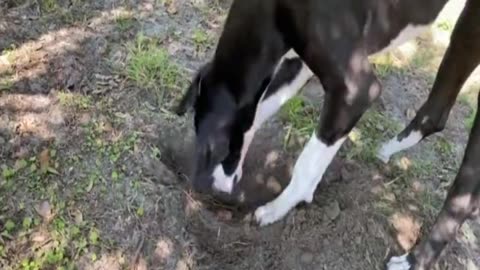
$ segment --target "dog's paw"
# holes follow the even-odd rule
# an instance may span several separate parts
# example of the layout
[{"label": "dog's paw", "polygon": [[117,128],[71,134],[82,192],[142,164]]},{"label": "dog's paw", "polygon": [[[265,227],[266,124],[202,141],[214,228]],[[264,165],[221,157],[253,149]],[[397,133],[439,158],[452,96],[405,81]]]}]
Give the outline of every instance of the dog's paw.
[{"label": "dog's paw", "polygon": [[413,269],[411,264],[408,259],[408,253],[401,256],[397,256],[391,257],[391,258],[387,264],[387,270],[409,270]]},{"label": "dog's paw", "polygon": [[376,157],[379,159],[385,164],[388,164],[390,159],[390,155],[388,155],[384,149],[381,149],[377,152]]},{"label": "dog's paw", "polygon": [[288,212],[290,208],[280,204],[276,201],[268,203],[267,204],[258,208],[255,212],[255,219],[257,223],[261,226],[265,226],[273,223],[279,220],[285,216]]}]

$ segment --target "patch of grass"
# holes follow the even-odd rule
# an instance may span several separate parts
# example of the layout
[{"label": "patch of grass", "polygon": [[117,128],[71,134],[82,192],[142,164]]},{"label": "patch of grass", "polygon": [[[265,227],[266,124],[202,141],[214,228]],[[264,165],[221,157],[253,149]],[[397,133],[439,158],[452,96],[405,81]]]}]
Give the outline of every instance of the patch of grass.
[{"label": "patch of grass", "polygon": [[374,70],[377,76],[381,78],[385,78],[386,77],[398,69],[396,65],[394,60],[394,56],[390,53],[384,53],[371,58],[371,63],[373,64]]},{"label": "patch of grass", "polygon": [[129,30],[132,29],[136,22],[136,20],[131,13],[122,13],[115,16],[115,22],[119,31],[124,32]]},{"label": "patch of grass", "polygon": [[8,90],[12,87],[13,87],[15,79],[14,76],[13,64],[15,63],[17,57],[16,52],[16,47],[13,45],[9,46],[11,47],[5,49],[1,52],[0,59],[0,91],[7,90]]},{"label": "patch of grass", "polygon": [[419,202],[420,207],[422,208],[421,211],[422,214],[432,219],[437,215],[441,208],[443,204],[443,199],[437,194],[431,190],[427,189],[423,191],[418,193],[416,197]]},{"label": "patch of grass", "polygon": [[61,105],[65,107],[70,108],[77,110],[86,110],[90,108],[93,104],[93,102],[90,96],[67,92],[59,92],[57,96]]},{"label": "patch of grass", "polygon": [[9,64],[13,64],[15,62],[16,58],[16,46],[12,44],[9,48],[7,48],[3,49],[1,54],[0,57],[4,57],[8,62]]},{"label": "patch of grass", "polygon": [[442,156],[445,157],[449,158],[450,157],[454,154],[454,149],[453,145],[444,138],[443,137],[439,137],[441,138],[436,139],[434,143],[434,148],[437,153]]},{"label": "patch of grass", "polygon": [[477,112],[476,108],[475,110],[472,110],[471,112],[464,121],[465,125],[465,127],[468,129],[466,130],[472,131],[470,130],[474,127],[473,126]]},{"label": "patch of grass", "polygon": [[345,154],[348,159],[353,159],[362,160],[368,162],[373,162],[377,159],[376,154],[380,145],[386,138],[390,138],[396,135],[400,131],[400,127],[399,123],[373,108],[366,111],[353,130],[349,133],[349,138],[353,145]]},{"label": "patch of grass", "polygon": [[15,80],[14,79],[13,74],[9,72],[5,72],[7,73],[0,74],[0,91],[3,91],[11,89],[14,85]]},{"label": "patch of grass", "polygon": [[[387,138],[392,137],[401,130],[400,124],[394,120],[372,108],[363,115],[363,116],[349,135],[350,140],[354,145],[343,153],[348,159],[357,159],[369,162],[377,160],[376,154],[379,144]],[[309,137],[314,131],[318,122],[317,118],[319,114],[318,107],[308,104],[305,100],[298,96],[291,98],[280,110],[280,118],[288,124],[288,132],[285,140],[287,144],[293,134],[294,135],[305,138]]]},{"label": "patch of grass", "polygon": [[57,1],[58,0],[41,0],[40,3],[40,7],[43,12],[50,13],[57,11],[59,8],[60,7]]},{"label": "patch of grass", "polygon": [[432,61],[435,57],[435,51],[431,47],[420,44],[419,47],[412,58],[409,63],[409,67],[412,69],[420,69],[428,71],[432,66]]},{"label": "patch of grass", "polygon": [[465,126],[469,131],[472,129],[473,125],[477,112],[477,97],[479,94],[479,89],[478,85],[473,85],[463,93],[462,92],[459,96],[459,103],[467,107],[470,111],[464,121]]},{"label": "patch of grass", "polygon": [[393,207],[392,202],[386,200],[382,197],[383,198],[379,198],[374,202],[373,207],[375,208],[375,212],[377,213],[381,213],[383,216],[388,217],[394,214],[395,210],[396,210],[394,206]]},{"label": "patch of grass", "polygon": [[193,40],[198,50],[199,49],[205,50],[211,43],[211,38],[205,30],[198,28],[196,29],[195,29],[192,36],[192,40]]},{"label": "patch of grass", "polygon": [[[59,166],[56,153],[56,147],[51,146],[37,156],[18,160],[12,165],[3,164],[2,171],[4,182],[0,182],[0,197],[4,196],[4,190],[11,192],[17,191],[14,200],[16,207],[10,208],[0,216],[0,224],[6,224],[0,227],[0,264],[8,269],[75,269],[75,264],[82,255],[95,253],[99,248],[101,235],[93,222],[84,220],[82,214],[75,203],[69,199],[69,192],[58,186],[62,180],[57,178],[59,174],[56,170]],[[47,168],[54,168],[54,175]],[[42,168],[46,168],[45,173]]]},{"label": "patch of grass", "polygon": [[128,45],[128,50],[129,54],[127,59],[126,72],[127,77],[143,88],[151,91],[156,95],[158,103],[161,104],[166,96],[172,93],[170,91],[175,89],[180,91],[184,88],[185,82],[180,68],[170,57],[166,49],[162,48],[157,42],[142,35],[139,35],[134,42]]},{"label": "patch of grass", "polygon": [[[74,269],[74,265],[79,256],[93,250],[98,244],[99,233],[95,229],[93,224],[79,220],[76,222],[62,215],[55,218],[46,226],[42,226],[40,220],[29,222],[31,218],[27,217],[24,220],[23,227],[16,226],[20,228],[15,232],[14,236],[16,236],[20,243],[26,240],[25,238],[32,234],[43,235],[39,237],[45,237],[50,240],[48,245],[40,246],[34,245],[29,247],[25,246],[25,252],[17,260],[16,269]],[[92,237],[92,232],[95,232],[95,237]],[[46,230],[41,228],[46,227]]]},{"label": "patch of grass", "polygon": [[289,140],[289,136],[292,132],[296,135],[302,137],[309,137],[313,132],[317,124],[318,110],[317,108],[305,102],[305,100],[298,96],[296,96],[291,99],[281,108],[280,113],[280,118],[288,124],[289,130],[286,140],[287,141]]}]

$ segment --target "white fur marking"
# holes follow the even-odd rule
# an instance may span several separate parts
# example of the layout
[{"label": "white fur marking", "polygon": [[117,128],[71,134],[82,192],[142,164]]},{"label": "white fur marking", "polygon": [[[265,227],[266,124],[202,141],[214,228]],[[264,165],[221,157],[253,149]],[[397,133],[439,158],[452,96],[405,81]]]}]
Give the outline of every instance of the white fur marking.
[{"label": "white fur marking", "polygon": [[[277,112],[281,107],[283,105],[299,91],[313,75],[310,69],[304,64],[303,64],[302,68],[293,81],[283,86],[275,93],[263,101],[263,95],[258,105],[252,127],[248,131],[244,133],[243,143],[241,151],[241,156],[234,173],[230,176],[225,173],[222,165],[217,165],[213,174],[214,180],[213,187],[217,190],[231,194],[233,189],[235,177],[237,178],[237,182],[241,181],[243,164],[250,145],[253,139],[256,130],[260,128],[262,124]],[[291,51],[287,56],[294,56]]]},{"label": "white fur marking", "polygon": [[273,115],[290,99],[297,94],[299,90],[303,87],[312,76],[313,74],[311,70],[303,63],[302,68],[294,80],[287,84],[283,86],[276,92],[272,95],[267,98],[268,99],[263,100],[263,95],[261,102],[257,108],[256,115],[255,113],[254,127],[258,128],[267,120]]},{"label": "white fur marking", "polygon": [[255,217],[258,223],[262,226],[275,222],[282,218],[294,207],[302,201],[309,203],[313,200],[313,195],[318,184],[322,179],[324,173],[344,141],[346,137],[342,138],[332,145],[328,146],[319,140],[314,133],[304,148],[297,161],[294,168],[292,178],[286,189],[274,200],[259,208],[255,212]]},{"label": "white fur marking", "polygon": [[213,177],[214,179],[213,184],[213,188],[216,190],[227,193],[231,193],[233,189],[235,175],[234,174],[230,176],[226,175],[222,165],[220,164],[215,167],[215,168],[213,172]]},{"label": "white fur marking", "polygon": [[409,263],[407,258],[408,254],[405,254],[405,255],[394,257],[391,258],[387,264],[387,270],[410,270],[411,268],[411,264]]},{"label": "white fur marking", "polygon": [[389,162],[391,156],[396,153],[406,149],[413,146],[419,142],[423,137],[422,133],[419,131],[413,131],[407,136],[409,137],[404,138],[400,141],[398,140],[398,136],[392,139],[388,142],[383,145],[377,155],[377,157],[385,163]]},{"label": "white fur marking", "polygon": [[401,45],[406,42],[415,38],[429,29],[430,25],[431,24],[425,25],[412,25],[410,24],[402,30],[400,32],[397,37],[392,40],[389,44],[389,45],[385,47],[379,51],[373,54],[374,55],[375,55],[387,52]]}]

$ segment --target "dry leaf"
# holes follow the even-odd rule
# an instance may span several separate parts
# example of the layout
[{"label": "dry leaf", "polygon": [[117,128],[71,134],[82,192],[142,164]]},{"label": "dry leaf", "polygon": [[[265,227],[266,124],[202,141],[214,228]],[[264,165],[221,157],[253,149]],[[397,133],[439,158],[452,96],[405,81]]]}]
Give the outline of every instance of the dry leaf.
[{"label": "dry leaf", "polygon": [[40,168],[42,172],[46,172],[48,170],[50,161],[49,150],[47,149],[45,149],[40,153],[39,158]]},{"label": "dry leaf", "polygon": [[415,116],[416,115],[416,111],[414,109],[410,108],[408,110],[407,108],[406,115],[408,120],[412,120]]},{"label": "dry leaf", "polygon": [[31,241],[36,242],[45,242],[49,237],[49,236],[46,232],[42,231],[40,231],[32,233],[31,238],[30,236]]},{"label": "dry leaf", "polygon": [[178,12],[177,5],[175,0],[171,0],[170,2],[169,0],[167,4],[166,2],[167,8],[167,13],[170,13],[168,14],[173,15],[177,13]]},{"label": "dry leaf", "polygon": [[36,210],[39,215],[45,220],[43,221],[50,221],[53,217],[51,207],[48,201],[44,201],[41,203],[36,208]]},{"label": "dry leaf", "polygon": [[72,214],[74,217],[75,223],[77,224],[81,224],[83,221],[83,215],[81,211],[77,209],[75,209]]}]

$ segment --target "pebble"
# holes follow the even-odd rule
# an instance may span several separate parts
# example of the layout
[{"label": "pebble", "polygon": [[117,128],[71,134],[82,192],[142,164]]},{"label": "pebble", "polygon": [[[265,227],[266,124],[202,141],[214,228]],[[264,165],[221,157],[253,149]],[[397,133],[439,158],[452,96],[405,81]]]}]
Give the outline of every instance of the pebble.
[{"label": "pebble", "polygon": [[416,111],[414,109],[410,108],[408,110],[407,108],[406,115],[408,120],[412,120],[415,116],[416,115]]},{"label": "pebble", "polygon": [[337,202],[336,200],[331,203],[325,208],[325,212],[329,219],[334,220],[339,216],[341,211],[340,208],[338,201]]},{"label": "pebble", "polygon": [[312,253],[308,252],[306,252],[302,254],[300,258],[300,261],[305,264],[308,264],[312,262],[314,257]]},{"label": "pebble", "polygon": [[360,245],[362,242],[362,237],[361,236],[357,236],[355,239],[355,243],[358,245]]},{"label": "pebble", "polygon": [[385,199],[391,202],[395,202],[396,198],[395,194],[391,192],[387,192],[386,194],[385,192],[384,199]]},{"label": "pebble", "polygon": [[233,216],[232,212],[227,210],[219,210],[217,213],[217,217],[222,221],[228,221],[232,220],[232,216]]},{"label": "pebble", "polygon": [[282,188],[279,182],[275,177],[271,176],[267,179],[266,187],[267,185],[267,188],[277,194],[281,192]]}]

